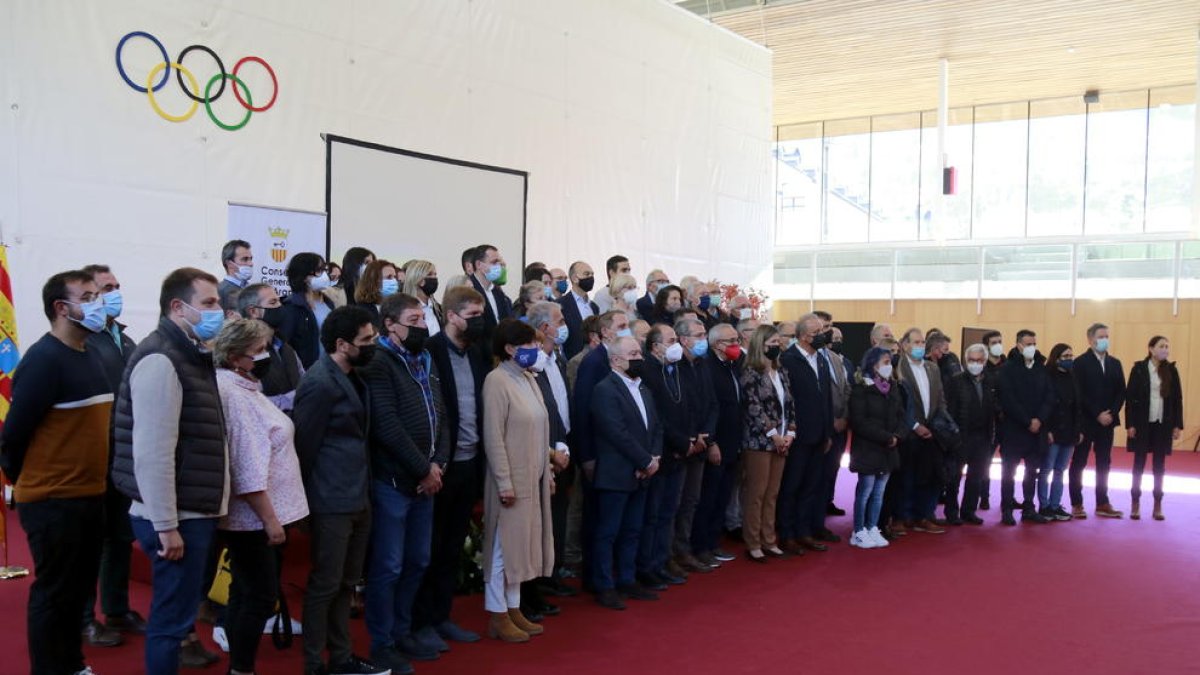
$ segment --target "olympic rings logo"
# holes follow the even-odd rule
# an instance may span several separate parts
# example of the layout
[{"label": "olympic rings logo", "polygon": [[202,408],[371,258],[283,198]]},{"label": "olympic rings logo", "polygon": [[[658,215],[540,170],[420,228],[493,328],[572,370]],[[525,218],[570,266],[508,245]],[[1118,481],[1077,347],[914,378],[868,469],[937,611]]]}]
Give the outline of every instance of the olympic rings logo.
[{"label": "olympic rings logo", "polygon": [[[125,83],[136,91],[146,94],[151,108],[163,119],[173,122],[184,122],[191,118],[202,103],[208,116],[219,128],[229,131],[235,131],[245,127],[254,112],[265,112],[275,104],[279,90],[278,82],[275,72],[267,62],[258,56],[247,56],[237,61],[231,72],[227,72],[222,61],[213,50],[203,45],[195,44],[184,48],[175,60],[171,61],[164,45],[155,36],[143,31],[133,31],[123,36],[116,47],[115,58],[118,72]],[[141,38],[151,41],[161,54],[162,60],[149,71],[144,87],[132,80],[122,65],[121,56],[126,43],[135,38]],[[270,76],[273,87],[272,95],[264,106],[255,106],[249,88],[238,75],[239,69],[250,62],[260,64]],[[154,95],[167,84],[171,69],[176,70],[176,78],[182,91],[192,102],[191,107],[181,115],[170,114],[161,108]],[[233,93],[238,102],[247,112],[237,124],[228,124],[220,120],[213,111],[211,104],[222,96],[225,91],[227,80],[234,80]],[[202,51],[216,62],[219,70],[205,85],[202,97],[198,82],[193,74],[183,64],[184,58],[193,51]],[[161,78],[155,85],[155,78],[161,74]],[[190,88],[183,83],[186,76]],[[215,93],[212,88],[219,83]]]}]

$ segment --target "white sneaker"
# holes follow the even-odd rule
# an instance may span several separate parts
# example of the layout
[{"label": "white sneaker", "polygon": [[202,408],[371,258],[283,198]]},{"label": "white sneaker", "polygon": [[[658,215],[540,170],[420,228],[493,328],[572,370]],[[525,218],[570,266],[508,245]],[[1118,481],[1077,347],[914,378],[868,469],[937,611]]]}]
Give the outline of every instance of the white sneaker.
[{"label": "white sneaker", "polygon": [[212,639],[220,648],[223,652],[228,653],[230,649],[227,635],[224,626],[214,626],[212,633]]},{"label": "white sneaker", "polygon": [[876,547],[876,545],[865,529],[853,533],[849,540],[849,544],[858,548],[867,549]]},{"label": "white sneaker", "polygon": [[890,545],[890,543],[882,534],[878,527],[874,527],[867,531],[867,536],[873,540],[875,544],[875,547],[886,547]]},{"label": "white sneaker", "polygon": [[86,666],[83,670],[78,671],[75,675],[96,675],[92,668],[90,666]]}]

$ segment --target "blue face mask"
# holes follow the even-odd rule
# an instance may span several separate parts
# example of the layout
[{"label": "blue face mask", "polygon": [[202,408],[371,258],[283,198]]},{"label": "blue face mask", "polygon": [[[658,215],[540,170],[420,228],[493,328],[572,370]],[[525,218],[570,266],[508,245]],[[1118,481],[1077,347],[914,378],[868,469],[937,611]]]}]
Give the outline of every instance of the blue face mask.
[{"label": "blue face mask", "polygon": [[382,280],[381,291],[382,296],[387,297],[399,292],[399,280],[392,278],[394,279],[386,279]]},{"label": "blue face mask", "polygon": [[120,316],[123,308],[123,298],[120,290],[113,290],[103,295],[104,308],[107,316],[114,318]]},{"label": "blue face mask", "polygon": [[547,285],[544,289],[544,295],[547,300],[553,299],[553,289]]},{"label": "blue face mask", "polygon": [[490,266],[485,273],[485,278],[490,282],[496,282],[501,276],[503,272],[503,267],[498,263],[497,263]]},{"label": "blue face mask", "polygon": [[82,319],[71,319],[86,329],[93,333],[101,331],[106,324],[107,317],[106,310],[106,306],[103,299],[97,299],[91,302],[81,303],[66,301],[70,304],[78,305],[81,309],[83,315]]},{"label": "blue face mask", "polygon": [[694,356],[698,358],[705,356],[707,354],[709,347],[707,340],[702,338],[697,340],[692,346],[691,351]]},{"label": "blue face mask", "polygon": [[705,295],[700,297],[698,304],[698,308],[702,311],[709,309],[710,300],[709,296]]},{"label": "blue face mask", "polygon": [[1097,352],[1102,353],[1107,353],[1109,346],[1109,338],[1100,338],[1096,340],[1095,348]]},{"label": "blue face mask", "polygon": [[200,310],[184,302],[184,305],[199,313],[201,318],[198,323],[192,323],[188,321],[192,328],[196,339],[203,341],[207,341],[215,337],[220,330],[223,324],[225,316],[225,312],[221,309],[205,310]]},{"label": "blue face mask", "polygon": [[630,328],[626,328],[616,332],[616,336],[620,338],[633,337],[633,334]]},{"label": "blue face mask", "polygon": [[526,369],[532,368],[537,362],[540,348],[536,347],[518,347],[514,356],[514,360],[521,368]]},{"label": "blue face mask", "polygon": [[925,348],[922,346],[918,347],[913,347],[911,351],[911,358],[915,360],[920,360],[924,359],[925,355]]},{"label": "blue face mask", "polygon": [[555,288],[559,294],[565,294],[569,289],[569,282],[566,280],[560,280],[555,283]]},{"label": "blue face mask", "polygon": [[559,326],[554,340],[557,345],[563,345],[569,339],[569,329],[565,324]]},{"label": "blue face mask", "polygon": [[1074,360],[1072,359],[1062,359],[1057,363],[1059,363],[1059,367],[1066,371],[1070,371],[1072,369]]}]

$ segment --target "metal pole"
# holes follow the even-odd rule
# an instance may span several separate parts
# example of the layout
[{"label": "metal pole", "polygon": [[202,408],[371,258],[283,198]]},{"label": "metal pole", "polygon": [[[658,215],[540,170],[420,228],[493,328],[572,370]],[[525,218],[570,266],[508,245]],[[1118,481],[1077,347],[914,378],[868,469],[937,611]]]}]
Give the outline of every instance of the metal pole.
[{"label": "metal pole", "polygon": [[[948,123],[949,65],[948,59],[942,58],[939,62],[939,98],[937,124],[937,146],[939,174],[939,182],[944,182],[944,170],[948,163],[946,148],[946,135]],[[932,227],[935,241],[944,242],[945,238],[944,218],[945,206],[945,200],[944,189],[939,189],[936,194],[935,205],[932,221]]]},{"label": "metal pole", "polygon": [[976,309],[978,317],[982,315],[982,290],[985,270],[986,248],[982,246],[979,249],[979,264],[977,286],[977,305]]},{"label": "metal pole", "polygon": [[896,288],[898,268],[899,249],[893,249],[892,272],[891,276],[889,316],[895,316],[896,292]]},{"label": "metal pole", "polygon": [[[1196,101],[1194,119],[1195,132],[1194,137],[1193,172],[1193,196],[1192,233],[1194,237],[1200,237],[1200,86],[1196,86]],[[1196,71],[1197,77],[1200,77],[1200,32],[1197,36],[1197,52]]]},{"label": "metal pole", "polygon": [[1183,240],[1175,241],[1174,262],[1173,287],[1173,316],[1179,317],[1179,294],[1180,278],[1182,271],[1182,258]]},{"label": "metal pole", "polygon": [[1076,316],[1076,297],[1078,266],[1079,244],[1072,244],[1071,249],[1070,270],[1071,316]]}]

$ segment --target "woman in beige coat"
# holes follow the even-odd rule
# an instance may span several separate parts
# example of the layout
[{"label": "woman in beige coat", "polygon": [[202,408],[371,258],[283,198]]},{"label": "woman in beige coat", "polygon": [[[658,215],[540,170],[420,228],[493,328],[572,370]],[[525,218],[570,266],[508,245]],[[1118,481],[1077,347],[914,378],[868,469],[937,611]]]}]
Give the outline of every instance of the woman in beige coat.
[{"label": "woman in beige coat", "polygon": [[497,326],[494,336],[494,352],[501,364],[486,377],[483,387],[484,424],[483,441],[488,461],[485,491],[484,573],[485,583],[485,606],[490,615],[489,636],[509,642],[524,642],[543,631],[542,626],[527,619],[520,611],[520,582],[551,576],[554,565],[550,502],[552,475],[549,465],[549,418],[539,388],[530,370],[537,361],[540,344],[534,328],[517,320],[506,319]]}]

